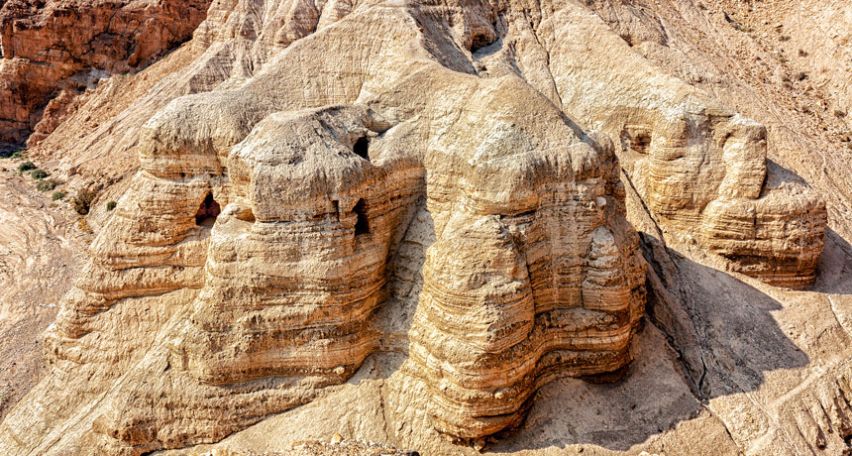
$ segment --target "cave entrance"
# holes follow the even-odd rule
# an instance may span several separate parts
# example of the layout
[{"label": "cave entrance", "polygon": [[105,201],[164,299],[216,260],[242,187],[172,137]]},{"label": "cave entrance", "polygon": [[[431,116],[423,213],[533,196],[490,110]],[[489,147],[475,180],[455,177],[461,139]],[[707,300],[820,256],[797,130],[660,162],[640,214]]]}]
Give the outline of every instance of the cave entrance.
[{"label": "cave entrance", "polygon": [[469,49],[471,53],[475,53],[481,49],[490,45],[497,41],[497,36],[490,36],[484,33],[478,33],[472,37],[471,42],[470,49]]},{"label": "cave entrance", "polygon": [[221,212],[221,208],[218,202],[214,198],[212,192],[208,192],[197,211],[195,218],[196,226],[212,227],[216,219]]},{"label": "cave entrance", "polygon": [[353,146],[353,152],[357,155],[369,161],[370,161],[369,154],[369,137],[364,136],[357,139]]},{"label": "cave entrance", "polygon": [[369,234],[369,223],[366,210],[366,204],[364,199],[359,199],[353,209],[357,217],[355,227],[355,235]]},{"label": "cave entrance", "polygon": [[632,138],[631,145],[632,150],[638,153],[645,155],[647,154],[651,143],[651,138],[649,133],[645,132],[639,132]]},{"label": "cave entrance", "polygon": [[649,130],[643,127],[632,126],[628,126],[621,132],[621,139],[623,148],[639,154],[648,155],[651,143],[651,134]]}]

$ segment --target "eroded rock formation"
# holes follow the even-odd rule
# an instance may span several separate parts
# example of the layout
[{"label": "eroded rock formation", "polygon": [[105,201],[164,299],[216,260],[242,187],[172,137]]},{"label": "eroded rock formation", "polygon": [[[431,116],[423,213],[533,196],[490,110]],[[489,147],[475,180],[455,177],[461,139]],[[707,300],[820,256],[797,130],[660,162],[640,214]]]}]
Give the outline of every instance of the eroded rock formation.
[{"label": "eroded rock formation", "polygon": [[[22,142],[35,130],[38,134],[31,139],[36,143],[52,132],[73,95],[111,73],[131,71],[149,63],[166,51],[187,40],[205,16],[210,0],[173,1],[163,0],[130,1],[80,0],[54,0],[38,2],[26,0],[11,0],[3,4],[0,10],[0,115],[0,142]],[[43,125],[39,126],[43,113],[46,117]]]},{"label": "eroded rock formation", "polygon": [[[588,10],[569,6],[557,12],[541,25],[542,40],[546,43],[555,86],[554,99],[586,127],[603,132],[613,141],[629,185],[637,190],[659,225],[673,235],[692,238],[708,250],[725,257],[731,269],[780,286],[803,289],[813,283],[817,263],[823,248],[827,214],[824,201],[811,189],[776,169],[770,177],[767,172],[767,136],[763,126],[734,112],[682,81],[664,74],[631,49],[629,43],[610,32],[601,19]],[[646,29],[650,40],[661,39],[655,22]],[[558,40],[560,36],[577,36],[581,46],[572,40]]]},{"label": "eroded rock formation", "polygon": [[[138,128],[134,141],[142,165],[91,247],[91,261],[66,299],[46,342],[51,372],[0,424],[0,449],[8,453],[62,454],[87,451],[132,454],[218,441],[271,415],[302,405],[351,378],[369,355],[386,350],[406,355],[398,371],[426,393],[402,398],[423,407],[430,426],[458,441],[477,441],[519,424],[539,388],[556,379],[618,372],[631,362],[631,344],[645,307],[645,265],[634,228],[626,221],[625,193],[636,192],[655,221],[670,235],[688,237],[727,260],[730,268],[780,286],[803,287],[812,282],[826,224],[825,204],[804,186],[766,164],[766,131],[680,80],[667,76],[636,54],[591,11],[570,1],[533,8],[523,2],[362,3],[217,0],[189,46],[200,50],[181,85],[194,94],[175,98]],[[423,264],[408,260],[401,244],[420,235]],[[412,314],[395,333],[376,315],[381,312]],[[403,274],[413,303],[395,300]]]},{"label": "eroded rock formation", "polygon": [[[420,11],[377,6],[293,45],[239,91],[179,98],[149,122],[142,139],[142,170],[94,245],[92,266],[69,297],[50,339],[56,364],[72,361],[90,365],[108,361],[82,347],[110,343],[93,336],[106,311],[131,298],[199,290],[186,320],[167,331],[168,342],[130,375],[149,375],[165,366],[149,389],[138,390],[136,381],[111,392],[113,407],[91,425],[96,431],[138,451],[220,438],[262,417],[307,401],[318,388],[344,381],[378,345],[378,333],[370,318],[382,301],[388,278],[387,264],[420,203],[432,214],[437,242],[429,249],[421,301],[412,329],[410,370],[435,393],[429,409],[436,427],[458,438],[482,438],[518,421],[531,394],[542,384],[562,375],[586,375],[618,370],[629,362],[628,345],[644,306],[643,267],[637,237],[624,218],[623,194],[612,151],[588,139],[556,108],[515,74],[486,80],[469,74],[464,53],[419,31],[441,25]],[[339,49],[336,61],[309,58],[319,48],[350,39],[362,23],[370,23],[385,40]],[[468,112],[464,118],[430,117],[439,112]],[[224,208],[216,221],[208,220],[214,203]],[[302,110],[332,103],[355,103],[350,106]],[[225,409],[252,410],[223,419]],[[225,390],[236,392],[225,401],[213,400]],[[384,53],[362,53],[374,47]]]}]

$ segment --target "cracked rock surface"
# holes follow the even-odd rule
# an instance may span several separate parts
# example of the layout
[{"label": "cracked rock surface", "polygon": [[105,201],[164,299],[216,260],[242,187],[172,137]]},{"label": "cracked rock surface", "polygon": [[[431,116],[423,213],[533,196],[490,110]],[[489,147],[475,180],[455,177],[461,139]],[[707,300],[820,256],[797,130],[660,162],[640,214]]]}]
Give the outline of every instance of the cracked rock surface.
[{"label": "cracked rock surface", "polygon": [[[393,1],[215,0],[211,2],[11,2],[3,4],[0,96],[39,95],[15,106],[8,142],[21,142],[31,132],[27,154],[70,191],[92,190],[91,211],[76,220],[61,200],[44,205],[37,219],[28,203],[39,198],[14,157],[2,171],[21,198],[1,202],[0,248],[10,252],[1,312],[20,321],[39,295],[21,301],[20,265],[27,264],[30,286],[61,296],[58,314],[40,310],[23,331],[0,325],[0,351],[40,337],[45,367],[39,369],[31,350],[14,351],[27,369],[0,376],[13,392],[0,403],[0,454],[22,454],[403,454],[563,454],[844,454],[852,444],[852,257],[848,163],[852,149],[842,147],[848,120],[829,111],[846,109],[846,100],[825,98],[825,112],[798,112],[788,93],[752,72],[740,74],[707,37],[724,37],[731,53],[773,64],[783,40],[768,42],[772,5],[744,11],[724,2],[711,6],[662,1]],[[33,64],[53,71],[43,91],[22,89],[9,70]],[[65,81],[91,69],[105,72],[97,85],[67,91],[45,104]],[[800,39],[821,46],[815,55],[838,53],[835,41]],[[802,1],[783,20],[795,25],[810,8]],[[50,259],[76,266],[57,272]],[[814,86],[812,97],[829,97]]]}]

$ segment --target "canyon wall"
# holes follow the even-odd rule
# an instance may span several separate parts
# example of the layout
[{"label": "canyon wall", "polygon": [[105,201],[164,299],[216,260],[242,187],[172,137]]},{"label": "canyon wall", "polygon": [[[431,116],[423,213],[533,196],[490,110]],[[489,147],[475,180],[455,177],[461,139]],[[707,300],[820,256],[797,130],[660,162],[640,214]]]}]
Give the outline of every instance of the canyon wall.
[{"label": "canyon wall", "polygon": [[210,0],[176,1],[119,1],[85,0],[77,1],[55,0],[40,2],[24,0],[12,0],[4,3],[0,12],[0,136],[0,142],[19,143],[28,140],[36,144],[56,128],[73,96],[110,74],[134,71],[150,63],[189,38],[200,22],[204,20]]},{"label": "canyon wall", "polygon": [[[52,59],[46,87],[23,90],[0,77],[17,103],[6,140],[19,142],[30,129],[34,156],[49,156],[45,146],[77,131],[68,123],[95,111],[91,106],[113,84],[145,87],[107,121],[86,131],[102,164],[132,154],[138,158],[113,165],[126,180],[114,212],[106,217],[89,249],[89,257],[45,337],[46,376],[0,422],[0,449],[9,454],[141,454],[221,441],[268,418],[310,405],[356,381],[369,359],[401,358],[386,380],[396,393],[382,409],[417,408],[419,421],[385,417],[385,425],[423,424],[406,445],[435,445],[433,435],[474,447],[521,426],[541,391],[569,377],[608,382],[630,374],[650,289],[655,307],[682,277],[660,273],[649,232],[663,245],[691,244],[721,269],[781,289],[804,289],[814,285],[825,242],[828,212],[824,199],[800,179],[769,162],[768,130],[683,79],[667,74],[633,47],[643,42],[667,43],[666,31],[641,13],[614,31],[605,20],[624,13],[617,8],[598,13],[576,2],[331,2],[218,0],[207,5],[133,2],[70,8],[77,15],[92,11],[93,35],[82,37],[71,67]],[[73,36],[54,2],[28,9],[10,0],[2,30],[34,30],[3,34],[4,70],[52,53],[57,37]],[[126,82],[114,78],[80,97],[64,122],[40,130],[36,113],[58,86],[91,68],[111,73],[134,72],[194,32],[192,40]],[[148,29],[122,35],[110,27],[138,22]],[[36,51],[14,44],[28,33]],[[111,35],[105,52],[90,44]],[[158,83],[138,81],[149,74],[164,78]],[[698,337],[685,330],[674,339]]]}]

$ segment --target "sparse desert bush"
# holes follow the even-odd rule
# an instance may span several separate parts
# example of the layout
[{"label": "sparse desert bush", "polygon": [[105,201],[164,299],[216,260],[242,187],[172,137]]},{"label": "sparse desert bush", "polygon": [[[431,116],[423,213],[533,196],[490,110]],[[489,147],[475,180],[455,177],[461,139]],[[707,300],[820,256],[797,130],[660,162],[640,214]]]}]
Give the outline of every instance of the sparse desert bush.
[{"label": "sparse desert bush", "polygon": [[17,158],[21,156],[22,154],[22,150],[20,149],[13,148],[9,148],[7,149],[0,149],[0,158]]},{"label": "sparse desert bush", "polygon": [[37,190],[42,191],[40,192],[45,192],[53,190],[57,187],[59,183],[52,179],[47,180],[40,180],[36,186]]},{"label": "sparse desert bush", "polygon": [[62,191],[54,191],[51,197],[53,201],[58,201],[64,199],[67,194],[66,192]]},{"label": "sparse desert bush", "polygon": [[113,211],[117,206],[117,202],[113,201],[109,201],[106,207],[107,211]]},{"label": "sparse desert bush", "polygon": [[33,170],[38,168],[35,165],[35,164],[30,161],[25,161],[18,166],[18,171],[23,173],[29,171]]},{"label": "sparse desert bush", "polygon": [[30,174],[31,177],[36,180],[42,180],[46,178],[51,175],[49,173],[41,169],[35,168]]},{"label": "sparse desert bush", "polygon": [[94,200],[96,196],[95,192],[87,189],[80,189],[75,196],[72,201],[73,206],[76,212],[81,215],[86,215],[90,212],[91,205]]}]

